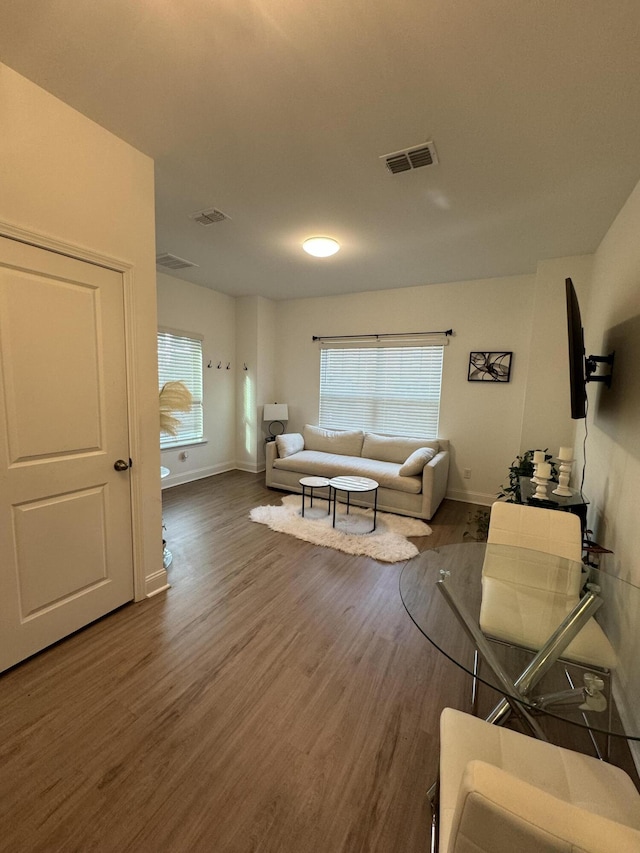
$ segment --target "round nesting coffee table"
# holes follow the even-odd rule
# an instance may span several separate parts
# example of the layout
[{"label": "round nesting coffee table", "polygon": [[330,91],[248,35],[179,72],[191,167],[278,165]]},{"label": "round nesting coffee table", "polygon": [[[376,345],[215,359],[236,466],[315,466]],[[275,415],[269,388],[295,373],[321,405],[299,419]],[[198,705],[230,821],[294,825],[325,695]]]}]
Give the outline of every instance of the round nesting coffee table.
[{"label": "round nesting coffee table", "polygon": [[372,532],[376,530],[377,510],[377,499],[379,483],[372,479],[363,477],[351,476],[340,476],[331,479],[328,483],[329,487],[329,503],[333,498],[333,526],[335,529],[336,523],[336,515],[337,493],[339,490],[345,492],[347,496],[347,514],[349,513],[350,503],[350,494],[354,492],[363,492],[374,491],[374,511]]},{"label": "round nesting coffee table", "polygon": [[[301,516],[304,517],[305,513],[305,499],[306,489],[309,489],[310,497],[310,509],[313,505],[313,492],[315,488],[321,488],[329,486],[330,481],[327,477],[313,476],[300,478],[299,482],[302,487],[302,505]],[[329,491],[327,516],[330,512],[331,502],[331,492]]]}]

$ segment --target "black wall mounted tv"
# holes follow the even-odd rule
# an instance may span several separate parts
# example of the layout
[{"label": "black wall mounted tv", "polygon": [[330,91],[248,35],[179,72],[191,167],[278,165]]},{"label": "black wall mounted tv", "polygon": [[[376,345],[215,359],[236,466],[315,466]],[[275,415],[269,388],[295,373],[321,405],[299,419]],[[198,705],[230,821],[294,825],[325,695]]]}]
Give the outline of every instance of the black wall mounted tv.
[{"label": "black wall mounted tv", "polygon": [[[604,382],[607,387],[611,387],[611,382],[615,352],[604,356],[590,355],[585,357],[584,336],[579,305],[574,287],[571,278],[565,279],[568,341],[571,409],[571,419],[580,419],[585,418],[587,401],[586,382]],[[599,364],[609,364],[609,372],[604,375],[595,375]]]},{"label": "black wall mounted tv", "polygon": [[584,336],[579,305],[574,287],[571,278],[565,279],[566,297],[567,321],[571,410],[571,419],[583,419],[586,414],[586,381],[584,364],[585,359]]}]

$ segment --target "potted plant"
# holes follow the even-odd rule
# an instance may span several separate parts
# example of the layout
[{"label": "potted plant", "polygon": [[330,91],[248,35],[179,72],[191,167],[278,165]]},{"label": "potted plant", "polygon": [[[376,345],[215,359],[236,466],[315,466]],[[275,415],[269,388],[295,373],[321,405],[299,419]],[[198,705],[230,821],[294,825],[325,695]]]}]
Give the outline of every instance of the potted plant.
[{"label": "potted plant", "polygon": [[[508,502],[521,503],[520,478],[523,477],[532,478],[534,471],[533,456],[536,451],[531,449],[516,457],[509,468],[508,478],[506,483],[502,485],[497,497]],[[545,454],[545,461],[550,463],[551,467],[551,480],[557,479],[558,473],[558,469],[556,465],[552,460],[552,455],[547,453],[548,448],[543,451]]]},{"label": "potted plant", "polygon": [[487,540],[490,517],[490,509],[477,509],[475,513],[469,512],[467,523],[467,528],[463,534],[463,539],[471,539],[478,542],[482,542]]}]

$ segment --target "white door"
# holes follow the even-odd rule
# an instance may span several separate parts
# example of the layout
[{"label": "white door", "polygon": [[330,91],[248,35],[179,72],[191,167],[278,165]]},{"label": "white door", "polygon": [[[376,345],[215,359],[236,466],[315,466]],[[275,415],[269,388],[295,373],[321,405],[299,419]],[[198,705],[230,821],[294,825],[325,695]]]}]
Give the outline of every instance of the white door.
[{"label": "white door", "polygon": [[125,362],[123,283],[120,273],[0,236],[0,672],[133,598],[130,469],[114,470],[117,459],[129,463]]}]

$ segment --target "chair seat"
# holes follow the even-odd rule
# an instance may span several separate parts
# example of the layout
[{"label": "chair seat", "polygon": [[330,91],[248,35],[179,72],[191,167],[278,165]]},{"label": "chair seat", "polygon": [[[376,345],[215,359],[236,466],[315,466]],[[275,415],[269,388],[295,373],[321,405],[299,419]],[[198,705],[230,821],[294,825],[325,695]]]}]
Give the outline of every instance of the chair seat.
[{"label": "chair seat", "polygon": [[[446,708],[441,715],[440,805],[440,853],[493,850],[506,851],[588,851],[592,853],[620,853],[640,850],[640,797],[630,777],[619,768],[590,757],[493,725],[464,713]],[[508,828],[498,834],[494,828],[503,824]]]},{"label": "chair seat", "polygon": [[[578,602],[578,597],[562,595],[549,590],[537,589],[484,576],[482,583],[482,599],[480,613],[480,627],[484,634],[497,639],[533,650],[539,650],[546,641]],[[562,654],[563,659],[574,661],[583,665],[612,670],[616,668],[618,661],[616,653],[601,627],[594,618],[590,618],[577,636]]]}]

